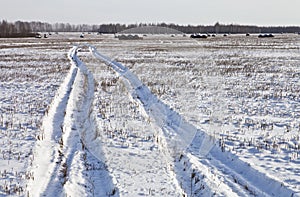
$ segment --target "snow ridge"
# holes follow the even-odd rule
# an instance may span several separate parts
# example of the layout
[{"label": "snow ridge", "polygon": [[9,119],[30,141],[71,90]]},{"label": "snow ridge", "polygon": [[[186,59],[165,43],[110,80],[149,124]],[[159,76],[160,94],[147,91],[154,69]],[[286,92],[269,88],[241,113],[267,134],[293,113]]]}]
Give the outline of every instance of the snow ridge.
[{"label": "snow ridge", "polygon": [[[82,61],[78,59],[76,52],[78,47],[74,47],[74,54],[70,57],[79,68],[81,72],[81,76],[79,78],[75,83],[74,94],[74,98],[82,97],[77,100],[76,105],[76,112],[74,116],[76,128],[79,132],[80,140],[80,146],[82,146],[85,151],[84,156],[88,163],[88,167],[92,169],[95,172],[90,173],[89,181],[92,182],[92,196],[118,196],[118,190],[114,186],[111,175],[106,171],[105,164],[101,162],[104,160],[102,151],[100,146],[101,142],[97,137],[97,130],[95,117],[93,113],[94,88],[94,78],[91,72],[87,68]],[[82,169],[79,169],[78,172],[73,173],[74,180],[78,180],[78,177],[76,177]],[[71,194],[76,186],[73,188],[71,184],[69,187],[69,192],[65,193]],[[89,195],[86,193],[82,193],[80,196]],[[73,193],[75,194],[70,196],[78,196],[78,193]],[[105,185],[105,187],[101,187],[101,185]],[[78,162],[73,163],[76,165]],[[77,86],[76,82],[79,84]],[[72,183],[70,180],[70,184]]]},{"label": "snow ridge", "polygon": [[134,99],[140,101],[143,107],[148,115],[155,120],[156,124],[164,130],[165,137],[169,138],[168,142],[171,150],[175,150],[182,151],[188,147],[192,141],[197,131],[197,128],[185,122],[179,114],[171,109],[166,105],[159,100],[156,96],[152,94],[148,87],[142,84],[140,80],[124,66],[117,62],[111,60],[107,57],[101,54],[92,46],[90,46],[90,50],[96,58],[102,60],[114,69],[118,75],[122,76],[125,80],[125,84],[127,84],[127,87]]},{"label": "snow ridge", "polygon": [[[218,141],[203,131],[184,121],[182,117],[160,101],[141,81],[124,66],[117,62],[111,60],[97,51],[95,47],[90,46],[90,50],[94,57],[104,62],[113,69],[117,75],[121,76],[133,98],[139,102],[147,114],[161,129],[163,133],[163,137],[167,145],[166,146],[171,156],[176,158],[174,168],[177,178],[186,194],[193,196],[213,195],[228,196],[293,196],[296,192],[291,189],[286,187],[277,181],[256,170],[241,160],[236,156],[228,152],[223,152],[218,145]],[[208,172],[202,172],[204,168]]]},{"label": "snow ridge", "polygon": [[94,93],[94,81],[93,76],[77,56],[77,47],[73,47],[68,54],[71,61],[71,67],[70,72],[61,86],[50,107],[48,115],[44,117],[43,127],[45,131],[45,136],[36,144],[36,156],[33,164],[34,180],[29,183],[29,188],[28,196],[94,196],[108,196],[112,194],[118,195],[111,178],[105,167],[105,165],[101,160],[101,149],[98,144],[92,149],[88,150],[89,146],[94,144],[96,132],[96,128],[92,111],[92,105]]},{"label": "snow ridge", "polygon": [[[34,169],[33,167],[34,176],[39,178],[35,178],[35,180],[29,183],[29,194],[40,194],[44,192],[49,187],[49,183],[57,178],[55,174],[58,174],[59,166],[55,164],[62,158],[58,153],[59,143],[61,139],[64,118],[68,101],[77,72],[78,68],[76,66],[72,65],[68,74],[64,81],[61,85],[46,115],[43,120],[43,124],[44,136],[41,136],[42,140],[37,142],[35,154],[36,154],[35,159],[33,163]],[[54,174],[51,172],[57,172]]]}]

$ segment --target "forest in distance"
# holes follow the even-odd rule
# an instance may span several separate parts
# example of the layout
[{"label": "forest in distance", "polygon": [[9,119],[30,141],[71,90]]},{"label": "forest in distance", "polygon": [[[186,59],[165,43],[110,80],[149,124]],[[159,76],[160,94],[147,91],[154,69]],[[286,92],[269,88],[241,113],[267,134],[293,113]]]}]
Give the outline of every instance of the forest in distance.
[{"label": "forest in distance", "polygon": [[204,33],[236,34],[253,33],[300,33],[300,26],[262,26],[250,25],[228,24],[221,24],[218,22],[213,25],[184,25],[161,23],[150,23],[122,24],[116,23],[93,25],[81,24],[75,25],[67,23],[58,23],[52,24],[44,22],[22,22],[24,21],[9,22],[3,19],[0,23],[0,38],[11,37],[29,37],[34,36],[36,32],[96,32],[106,34],[113,34],[129,29],[138,27],[151,26],[165,27],[174,29],[187,34]]}]

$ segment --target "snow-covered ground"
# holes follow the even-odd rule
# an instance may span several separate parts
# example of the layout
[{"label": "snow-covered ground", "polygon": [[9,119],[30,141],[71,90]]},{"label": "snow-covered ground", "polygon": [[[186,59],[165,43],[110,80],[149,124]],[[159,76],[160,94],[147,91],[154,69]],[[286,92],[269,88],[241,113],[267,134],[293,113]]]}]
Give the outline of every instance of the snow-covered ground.
[{"label": "snow-covered ground", "polygon": [[300,135],[299,106],[300,37],[296,35],[278,35],[270,39],[259,39],[255,36],[233,35],[202,40],[193,40],[188,37],[164,35],[148,35],[142,40],[119,40],[110,35],[97,35],[89,34],[83,39],[74,34],[58,34],[46,39],[0,39],[0,92],[0,139],[1,147],[0,174],[0,195],[59,196],[219,196],[294,196],[300,193]]}]

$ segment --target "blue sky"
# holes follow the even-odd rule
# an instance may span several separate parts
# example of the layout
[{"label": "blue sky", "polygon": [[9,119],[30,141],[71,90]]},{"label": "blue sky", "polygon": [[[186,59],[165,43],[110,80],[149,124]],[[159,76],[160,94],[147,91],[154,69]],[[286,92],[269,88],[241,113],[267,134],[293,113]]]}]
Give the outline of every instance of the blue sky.
[{"label": "blue sky", "polygon": [[300,26],[300,0],[171,0],[91,0],[50,0],[46,1],[40,0],[1,0],[0,13],[0,19],[5,19],[9,21],[23,20],[24,21],[40,21],[53,23],[58,22],[62,22],[76,24],[126,23],[155,22],[153,23],[161,22],[183,24],[203,24],[207,25],[219,22],[225,24],[277,25],[296,25]]}]

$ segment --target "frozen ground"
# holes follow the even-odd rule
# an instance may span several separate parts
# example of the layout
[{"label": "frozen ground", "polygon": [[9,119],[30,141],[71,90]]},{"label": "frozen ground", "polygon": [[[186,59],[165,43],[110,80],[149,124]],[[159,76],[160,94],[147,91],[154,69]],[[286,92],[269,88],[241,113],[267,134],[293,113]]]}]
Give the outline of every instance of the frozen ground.
[{"label": "frozen ground", "polygon": [[[259,39],[255,36],[248,37],[235,35],[204,40],[194,40],[181,36],[146,36],[143,40],[121,41],[110,35],[86,35],[85,39],[78,39],[80,35],[60,34],[47,39],[12,39],[0,40],[0,64],[1,68],[0,89],[1,93],[0,102],[1,117],[0,122],[1,164],[0,195],[61,196],[197,196],[289,196],[299,194],[300,150],[299,91],[300,37],[296,35],[278,35],[273,39]],[[79,52],[72,46],[86,44],[94,47],[82,46]]]}]

